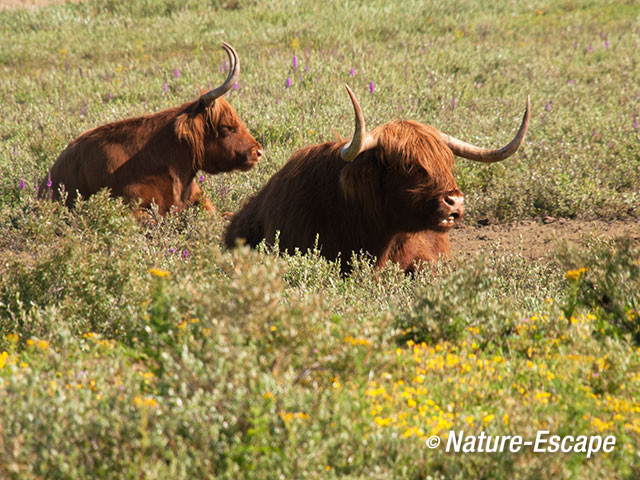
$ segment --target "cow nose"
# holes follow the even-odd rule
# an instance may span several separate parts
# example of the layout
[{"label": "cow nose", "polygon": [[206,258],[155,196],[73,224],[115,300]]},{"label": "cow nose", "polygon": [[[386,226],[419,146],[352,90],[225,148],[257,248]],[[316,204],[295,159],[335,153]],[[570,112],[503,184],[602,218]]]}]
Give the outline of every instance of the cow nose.
[{"label": "cow nose", "polygon": [[256,155],[259,160],[263,155],[263,151],[262,148],[258,148],[256,151]]},{"label": "cow nose", "polygon": [[460,217],[464,211],[464,196],[460,195],[445,195],[443,198],[443,202],[447,205],[451,213],[454,218]]}]

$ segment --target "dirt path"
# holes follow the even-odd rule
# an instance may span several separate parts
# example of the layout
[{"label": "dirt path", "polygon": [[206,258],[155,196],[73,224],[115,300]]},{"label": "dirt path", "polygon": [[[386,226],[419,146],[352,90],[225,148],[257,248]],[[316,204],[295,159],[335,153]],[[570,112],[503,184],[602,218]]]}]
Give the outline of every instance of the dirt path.
[{"label": "dirt path", "polygon": [[583,244],[592,238],[605,238],[630,237],[635,245],[640,245],[640,220],[618,221],[610,221],[598,220],[588,221],[559,219],[546,222],[529,220],[511,224],[480,226],[462,226],[454,230],[451,234],[452,253],[454,258],[462,259],[472,256],[481,251],[485,253],[519,253],[530,259],[541,259],[554,251],[557,244],[564,240],[574,244]]},{"label": "dirt path", "polygon": [[[50,4],[58,3],[62,3],[70,0],[0,0],[0,11],[10,8],[36,8],[46,6]],[[77,0],[71,0],[74,1],[79,1]]]}]

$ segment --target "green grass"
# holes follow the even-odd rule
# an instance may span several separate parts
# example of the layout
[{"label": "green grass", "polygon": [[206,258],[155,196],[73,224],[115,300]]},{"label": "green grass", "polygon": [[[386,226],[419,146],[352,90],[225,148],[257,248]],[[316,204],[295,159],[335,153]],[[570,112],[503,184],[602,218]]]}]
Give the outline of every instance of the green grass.
[{"label": "green grass", "polygon": [[[439,265],[411,278],[391,266],[377,276],[368,258],[356,258],[354,273],[348,278],[316,254],[280,256],[268,249],[225,251],[220,244],[225,222],[194,208],[149,227],[138,225],[123,204],[101,193],[73,210],[34,199],[34,186],[70,139],[99,124],[180,104],[223,80],[221,40],[232,43],[242,59],[241,85],[227,96],[265,149],[265,159],[251,172],[207,177],[203,187],[219,211],[232,211],[269,179],[296,148],[351,134],[352,112],[343,84],[347,81],[358,95],[370,128],[397,117],[421,120],[462,139],[488,147],[507,143],[519,124],[527,94],[532,95],[533,117],[526,143],[517,155],[501,164],[487,166],[458,159],[455,176],[467,200],[467,221],[510,221],[541,216],[636,220],[640,214],[640,143],[633,119],[640,114],[637,52],[640,9],[634,1],[449,2],[260,2],[109,0],[0,12],[0,317],[0,478],[460,478],[637,478],[640,473],[640,250],[627,242],[591,242],[579,250],[563,249],[552,260],[536,261],[511,253]],[[560,435],[616,435],[616,450],[587,459],[582,454],[453,454],[426,448],[424,438],[451,430],[531,437],[542,428]],[[301,63],[297,73],[291,68],[294,49]]]}]

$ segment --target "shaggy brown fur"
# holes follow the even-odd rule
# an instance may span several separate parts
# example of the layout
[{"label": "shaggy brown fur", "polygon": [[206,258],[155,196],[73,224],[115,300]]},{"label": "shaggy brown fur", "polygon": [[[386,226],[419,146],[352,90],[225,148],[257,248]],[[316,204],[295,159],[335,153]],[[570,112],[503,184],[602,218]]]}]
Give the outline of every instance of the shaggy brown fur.
[{"label": "shaggy brown fur", "polygon": [[393,240],[390,250],[389,257],[390,261],[397,263],[406,273],[412,273],[424,263],[449,258],[450,254],[450,244],[448,232],[440,232],[426,230],[416,233],[405,233],[397,235]]},{"label": "shaggy brown fur", "polygon": [[[391,258],[408,271],[414,269],[415,254],[429,256],[420,260],[435,260],[439,255],[448,253],[447,231],[452,225],[444,225],[442,221],[452,215],[452,209],[445,200],[450,195],[461,196],[452,175],[453,155],[447,146],[443,144],[434,128],[414,121],[393,121],[370,132],[377,140],[377,146],[363,152],[351,163],[344,162],[339,154],[344,142],[334,142],[307,147],[294,153],[290,159],[246,205],[235,215],[226,231],[225,244],[231,248],[242,238],[252,247],[264,240],[273,245],[278,231],[280,249],[292,251],[295,247],[304,251],[313,247],[317,236],[320,253],[328,259],[342,258],[341,267],[344,273],[350,270],[348,262],[352,252],[366,252],[375,256],[378,268]],[[436,235],[429,240],[420,233],[424,231]]]},{"label": "shaggy brown fur", "polygon": [[103,188],[108,188],[113,196],[120,196],[132,203],[140,201],[140,208],[148,208],[153,201],[158,205],[160,213],[165,215],[172,207],[182,211],[187,205],[200,202],[207,210],[213,211],[211,203],[203,196],[194,179],[199,169],[211,174],[236,170],[249,170],[257,163],[262,153],[261,146],[251,135],[231,105],[222,98],[218,98],[206,108],[199,100],[153,114],[112,123],[87,131],[70,143],[60,155],[40,185],[38,196],[59,199],[61,189],[66,193],[66,205],[73,206],[78,193],[86,198]]}]

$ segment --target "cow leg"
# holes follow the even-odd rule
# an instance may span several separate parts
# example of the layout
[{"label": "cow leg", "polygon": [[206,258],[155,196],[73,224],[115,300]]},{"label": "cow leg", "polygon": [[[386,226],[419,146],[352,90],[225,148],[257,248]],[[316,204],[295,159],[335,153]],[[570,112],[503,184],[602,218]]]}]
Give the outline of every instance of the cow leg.
[{"label": "cow leg", "polygon": [[198,186],[193,179],[191,187],[191,193],[188,200],[188,204],[200,205],[207,211],[214,213],[216,210],[212,203],[208,199],[204,193]]},{"label": "cow leg", "polygon": [[157,221],[151,212],[148,208],[138,208],[133,211],[133,214],[139,224],[148,226],[152,226],[157,225]]}]

